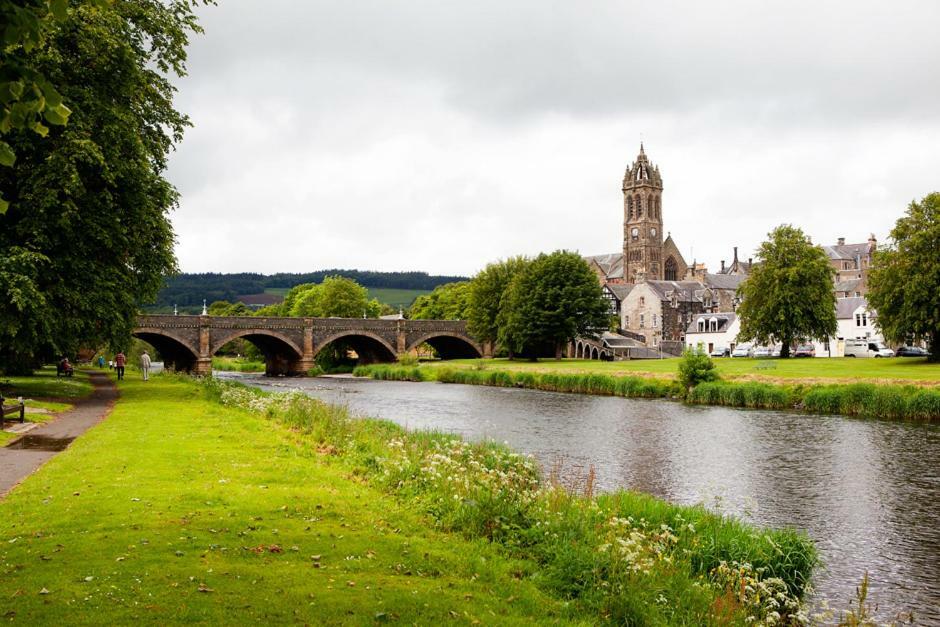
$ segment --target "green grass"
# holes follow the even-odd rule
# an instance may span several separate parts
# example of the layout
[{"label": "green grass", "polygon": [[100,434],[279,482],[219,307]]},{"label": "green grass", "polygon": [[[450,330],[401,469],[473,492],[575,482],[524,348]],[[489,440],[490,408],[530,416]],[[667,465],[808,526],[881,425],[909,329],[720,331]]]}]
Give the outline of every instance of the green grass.
[{"label": "green grass", "polygon": [[212,369],[220,371],[251,372],[265,372],[265,363],[260,361],[255,361],[242,357],[234,357],[214,356],[212,359]]},{"label": "green grass", "polygon": [[[694,508],[674,506],[643,495],[623,493],[597,498],[579,497],[541,482],[531,461],[494,444],[468,444],[444,434],[410,433],[384,421],[351,419],[345,411],[296,394],[272,395],[213,380],[205,386],[168,375],[124,382],[115,411],[0,502],[0,577],[4,582],[4,614],[24,624],[174,623],[178,622],[360,624],[382,623],[543,624],[735,624],[768,611],[752,605],[757,596],[736,597],[745,587],[801,594],[815,561],[815,551],[805,536],[791,531],[762,530]],[[745,561],[755,566],[744,575],[722,565]]]},{"label": "green grass", "polygon": [[[714,360],[720,376],[727,380],[759,380],[770,381],[783,380],[793,383],[864,381],[877,382],[909,382],[922,385],[940,385],[940,364],[930,364],[923,358],[864,359],[846,358],[782,359],[719,358]],[[678,372],[679,357],[659,360],[639,360],[608,362],[589,360],[564,359],[559,361],[548,359],[536,361],[496,359],[486,361],[486,367],[514,371],[595,373],[619,376],[632,374],[671,378]],[[444,362],[428,362],[427,367],[473,368],[480,360],[451,360]],[[770,363],[776,367],[767,368]]]},{"label": "green grass", "polygon": [[32,376],[8,376],[0,375],[0,391],[6,398],[15,398],[20,396],[33,399],[78,399],[89,395],[93,388],[86,373],[76,370],[73,377],[56,377],[56,371],[54,366],[48,366],[36,371]]}]

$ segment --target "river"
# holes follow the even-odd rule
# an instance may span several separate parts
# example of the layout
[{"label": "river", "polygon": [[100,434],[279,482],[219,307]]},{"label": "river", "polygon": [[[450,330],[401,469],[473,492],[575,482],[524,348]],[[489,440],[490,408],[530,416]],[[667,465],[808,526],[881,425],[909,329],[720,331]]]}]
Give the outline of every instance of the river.
[{"label": "river", "polygon": [[940,624],[940,429],[894,422],[711,407],[694,407],[663,400],[636,400],[464,385],[377,381],[351,378],[269,379],[261,376],[218,373],[264,389],[279,390],[295,388],[327,402],[347,406],[354,414],[386,418],[411,429],[436,429],[475,439],[503,440],[517,450],[533,454],[547,467],[563,459],[566,466],[595,467],[598,487],[603,490],[628,489],[646,492],[678,504],[703,503],[711,509],[736,515],[759,525],[791,526],[804,530],[814,539],[825,563],[815,576],[816,598],[828,598],[833,608],[845,608],[867,569],[871,579],[870,601],[878,606],[879,619],[891,619],[899,612],[914,611],[918,624]]}]

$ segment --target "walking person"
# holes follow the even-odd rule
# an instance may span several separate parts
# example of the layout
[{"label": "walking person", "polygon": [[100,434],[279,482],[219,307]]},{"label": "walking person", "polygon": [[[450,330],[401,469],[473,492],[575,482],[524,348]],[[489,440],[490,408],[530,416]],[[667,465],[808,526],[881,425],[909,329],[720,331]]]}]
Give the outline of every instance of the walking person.
[{"label": "walking person", "polygon": [[126,357],[123,352],[119,351],[114,360],[117,373],[118,380],[123,380],[124,376],[125,369]]},{"label": "walking person", "polygon": [[98,358],[98,365],[99,369],[103,369],[104,365],[104,359],[103,355],[99,355]]},{"label": "walking person", "polygon": [[147,381],[149,377],[149,373],[151,365],[151,359],[146,350],[144,350],[140,358],[142,375],[144,381]]}]

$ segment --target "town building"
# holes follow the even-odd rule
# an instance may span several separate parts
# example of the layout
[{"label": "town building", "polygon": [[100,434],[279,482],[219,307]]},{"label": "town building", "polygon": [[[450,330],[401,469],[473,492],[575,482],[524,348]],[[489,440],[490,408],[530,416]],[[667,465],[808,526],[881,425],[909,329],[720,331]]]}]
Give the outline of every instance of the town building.
[{"label": "town building", "polygon": [[737,343],[737,335],[740,330],[740,321],[735,313],[720,312],[722,313],[705,313],[695,315],[686,330],[685,339],[686,346],[693,348],[701,347],[709,353],[718,350],[726,349],[730,351],[734,349]]},{"label": "town building", "polygon": [[703,293],[705,289],[701,283],[693,281],[647,281],[636,284],[629,292],[621,305],[621,327],[629,337],[644,337],[645,344],[652,347],[659,346],[665,342],[675,347],[679,353],[685,337],[685,331],[693,316],[704,311]]}]

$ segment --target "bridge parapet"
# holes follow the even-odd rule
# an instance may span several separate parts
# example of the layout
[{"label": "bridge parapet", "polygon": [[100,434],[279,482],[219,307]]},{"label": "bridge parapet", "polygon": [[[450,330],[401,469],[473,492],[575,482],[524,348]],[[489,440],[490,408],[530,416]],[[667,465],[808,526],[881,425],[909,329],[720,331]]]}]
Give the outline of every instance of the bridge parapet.
[{"label": "bridge parapet", "polygon": [[206,316],[142,315],[133,334],[154,344],[176,368],[205,373],[211,371],[211,358],[221,347],[237,338],[244,338],[258,346],[265,355],[268,374],[301,374],[313,367],[315,358],[320,349],[342,339],[364,360],[393,361],[398,355],[413,351],[422,343],[432,344],[441,356],[489,356],[491,352],[468,335],[465,321],[427,320],[387,320],[379,319],[268,317],[239,316],[229,317]]}]

